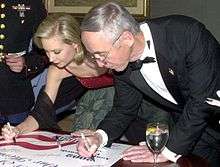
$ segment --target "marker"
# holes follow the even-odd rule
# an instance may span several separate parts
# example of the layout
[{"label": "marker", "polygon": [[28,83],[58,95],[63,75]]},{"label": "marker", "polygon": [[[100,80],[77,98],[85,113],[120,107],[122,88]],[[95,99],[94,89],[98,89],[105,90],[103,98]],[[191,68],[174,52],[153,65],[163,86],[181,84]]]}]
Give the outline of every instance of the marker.
[{"label": "marker", "polygon": [[60,151],[62,150],[62,146],[59,139],[59,136],[55,136],[58,147]]},{"label": "marker", "polygon": [[[84,134],[84,133],[81,132],[80,135],[81,133],[81,138],[84,140],[85,146],[88,151],[90,151],[90,148],[89,143]],[[95,161],[95,159],[93,155],[90,157],[92,161]]]},{"label": "marker", "polygon": [[[7,122],[7,126],[8,126],[10,132],[13,133],[13,131],[9,122]],[[16,143],[16,139],[17,138],[13,137],[13,142]]]}]

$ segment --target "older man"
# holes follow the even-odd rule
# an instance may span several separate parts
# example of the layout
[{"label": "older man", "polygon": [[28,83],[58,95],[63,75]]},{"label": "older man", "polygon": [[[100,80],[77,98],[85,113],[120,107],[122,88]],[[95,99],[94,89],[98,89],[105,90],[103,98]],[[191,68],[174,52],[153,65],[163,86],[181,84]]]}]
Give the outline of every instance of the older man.
[{"label": "older man", "polygon": [[[82,36],[82,40],[86,48],[101,67],[103,66],[114,70],[116,92],[112,111],[106,117],[101,123],[94,136],[89,138],[90,142],[98,146],[102,145],[109,144],[119,137],[137,116],[142,117],[145,113],[138,113],[142,99],[148,100],[151,104],[171,113],[175,123],[174,127],[170,130],[170,137],[165,149],[163,151],[159,161],[165,161],[168,159],[175,162],[181,155],[192,153],[203,157],[207,159],[213,167],[218,166],[220,159],[220,143],[219,118],[219,112],[205,102],[206,98],[217,98],[216,92],[219,88],[217,84],[217,66],[216,62],[220,55],[220,45],[203,24],[192,18],[178,15],[174,15],[148,20],[140,24],[131,16],[125,8],[113,2],[109,2],[98,6],[92,9],[85,17],[81,26]],[[135,146],[124,152],[124,159],[139,162],[145,161],[152,162],[152,157],[145,146]],[[83,140],[81,140],[78,147],[79,153],[85,156],[91,156],[97,148],[95,147],[89,151],[85,148]],[[143,136],[140,140],[144,140],[145,131],[142,131]]]}]

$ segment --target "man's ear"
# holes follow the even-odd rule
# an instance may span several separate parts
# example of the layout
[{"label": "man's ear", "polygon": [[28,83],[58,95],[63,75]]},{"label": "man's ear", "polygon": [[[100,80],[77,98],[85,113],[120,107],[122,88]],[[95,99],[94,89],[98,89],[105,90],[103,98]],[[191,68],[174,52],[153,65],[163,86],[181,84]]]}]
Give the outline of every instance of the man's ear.
[{"label": "man's ear", "polygon": [[133,45],[134,41],[134,36],[131,32],[127,31],[124,31],[121,36],[122,40],[121,38],[122,43],[120,44],[130,47]]}]

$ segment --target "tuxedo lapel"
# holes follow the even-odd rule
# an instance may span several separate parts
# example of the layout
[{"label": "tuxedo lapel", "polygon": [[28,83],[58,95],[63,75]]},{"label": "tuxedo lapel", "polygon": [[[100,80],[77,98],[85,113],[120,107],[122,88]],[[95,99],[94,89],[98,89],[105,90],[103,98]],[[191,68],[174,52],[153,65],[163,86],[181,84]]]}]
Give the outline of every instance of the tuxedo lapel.
[{"label": "tuxedo lapel", "polygon": [[156,52],[157,55],[157,59],[160,71],[161,74],[164,82],[168,90],[175,100],[177,101],[178,105],[183,106],[185,102],[184,103],[184,99],[180,91],[177,80],[177,76],[175,72],[175,68],[166,61],[163,56]]},{"label": "tuxedo lapel", "polygon": [[154,43],[157,60],[159,67],[160,72],[164,82],[168,90],[175,100],[177,101],[178,105],[183,106],[185,103],[184,99],[180,91],[180,89],[178,85],[178,80],[177,76],[175,72],[176,67],[172,65],[172,61],[174,58],[169,54],[167,42],[166,37],[166,33],[163,28],[157,27],[160,25],[154,25],[156,24],[149,23],[149,26],[151,30],[152,36]]},{"label": "tuxedo lapel", "polygon": [[164,105],[168,107],[170,107],[178,110],[179,109],[176,105],[165,99],[155,92],[147,83],[143,77],[140,71],[141,70],[135,70],[137,71],[132,71],[130,75],[130,79],[137,88],[147,96],[152,99],[163,105]]}]

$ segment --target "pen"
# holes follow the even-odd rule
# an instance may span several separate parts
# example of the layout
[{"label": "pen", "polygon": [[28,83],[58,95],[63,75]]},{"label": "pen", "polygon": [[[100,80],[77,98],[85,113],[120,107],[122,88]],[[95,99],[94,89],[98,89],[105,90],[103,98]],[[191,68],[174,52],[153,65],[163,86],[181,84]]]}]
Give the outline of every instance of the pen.
[{"label": "pen", "polygon": [[[7,125],[11,133],[13,133],[13,131],[9,122],[7,122]],[[14,136],[13,138],[13,142],[16,143],[16,140]]]},{"label": "pen", "polygon": [[[90,147],[89,143],[84,134],[84,133],[81,132],[81,137],[84,141],[86,149],[89,151],[90,151]],[[93,155],[90,157],[92,161],[95,161],[95,159]]]},{"label": "pen", "polygon": [[56,140],[59,150],[62,150],[62,146],[59,139],[59,136],[55,136]]}]

